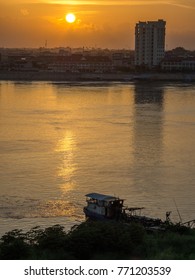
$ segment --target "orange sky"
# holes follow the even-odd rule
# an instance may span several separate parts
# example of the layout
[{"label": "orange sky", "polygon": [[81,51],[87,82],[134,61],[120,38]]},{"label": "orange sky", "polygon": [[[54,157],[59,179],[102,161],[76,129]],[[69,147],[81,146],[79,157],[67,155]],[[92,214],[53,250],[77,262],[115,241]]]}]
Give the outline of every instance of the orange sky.
[{"label": "orange sky", "polygon": [[[195,34],[194,30],[195,22],[195,0],[123,0],[119,1],[111,0],[79,0],[75,1],[61,0],[7,0],[9,1],[0,0],[0,47],[39,47],[44,46],[47,39],[47,47],[67,46],[72,47],[90,47],[134,49],[134,28],[137,21],[143,21],[163,19],[167,21],[166,32],[166,48],[169,49],[179,46],[189,49],[195,49]],[[70,24],[65,21],[65,14],[72,11],[76,16],[76,22]]]}]

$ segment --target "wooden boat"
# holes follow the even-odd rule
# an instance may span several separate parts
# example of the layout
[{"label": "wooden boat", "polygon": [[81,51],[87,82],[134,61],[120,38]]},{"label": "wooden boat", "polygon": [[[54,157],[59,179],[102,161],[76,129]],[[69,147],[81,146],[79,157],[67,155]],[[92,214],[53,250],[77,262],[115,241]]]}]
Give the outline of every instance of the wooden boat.
[{"label": "wooden boat", "polygon": [[88,205],[84,207],[84,211],[86,218],[87,218],[95,220],[112,220],[123,221],[128,223],[133,222],[139,223],[146,227],[153,227],[158,226],[162,223],[161,219],[156,219],[148,217],[141,215],[141,210],[145,208],[143,207],[133,207],[129,208],[124,206],[124,200],[114,196],[107,195],[96,193],[88,193],[90,194],[86,194],[87,200],[86,199],[87,204]]},{"label": "wooden boat", "polygon": [[119,219],[122,213],[123,209],[123,204],[124,200],[113,196],[96,193],[90,193],[86,195],[87,199],[87,205],[84,209],[84,214],[85,212],[86,217],[93,219],[102,220]]},{"label": "wooden boat", "polygon": [[128,207],[124,206],[124,200],[114,196],[96,193],[90,193],[86,194],[86,198],[87,206],[85,206],[83,210],[87,219],[96,220],[101,220],[108,221],[110,220],[128,223],[138,223],[140,224],[149,231],[164,230],[171,227],[175,227],[179,228],[184,227],[193,228],[195,224],[195,220],[187,221],[189,222],[173,224],[170,219],[171,212],[166,212],[166,220],[164,221],[158,218],[154,218],[142,215],[141,211],[145,207]]}]

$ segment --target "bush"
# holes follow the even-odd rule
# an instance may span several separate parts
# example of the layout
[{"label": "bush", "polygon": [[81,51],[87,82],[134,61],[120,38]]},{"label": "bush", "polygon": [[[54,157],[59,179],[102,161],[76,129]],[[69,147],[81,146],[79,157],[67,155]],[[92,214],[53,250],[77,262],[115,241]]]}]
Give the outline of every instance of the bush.
[{"label": "bush", "polygon": [[144,231],[142,227],[135,225],[128,226],[123,223],[120,224],[116,222],[86,222],[73,229],[69,234],[69,249],[75,257],[81,259],[85,259],[94,258],[95,255],[101,255],[112,254],[112,253],[121,255],[130,255],[138,244],[143,241],[144,235]]},{"label": "bush", "polygon": [[148,233],[140,224],[128,224],[116,222],[91,222],[87,221],[77,226],[74,226],[67,234],[62,226],[57,225],[44,229],[37,227],[32,229],[25,234],[20,230],[14,230],[3,235],[0,241],[0,258],[9,260],[13,259],[102,259],[187,259],[195,259],[195,230],[184,229],[177,231],[175,227],[162,232]]},{"label": "bush", "polygon": [[0,246],[0,259],[12,260],[23,259],[27,259],[30,255],[30,246],[26,243],[25,239],[25,235],[23,234],[21,230],[14,230],[12,231],[11,231],[2,236]]}]

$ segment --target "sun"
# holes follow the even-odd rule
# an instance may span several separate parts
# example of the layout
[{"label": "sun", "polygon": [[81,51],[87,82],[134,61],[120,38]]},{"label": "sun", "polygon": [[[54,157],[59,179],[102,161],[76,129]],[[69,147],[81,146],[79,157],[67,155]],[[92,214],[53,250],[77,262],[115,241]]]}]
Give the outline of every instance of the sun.
[{"label": "sun", "polygon": [[65,18],[68,23],[72,23],[75,22],[76,18],[76,17],[73,13],[69,13],[67,14],[66,14]]}]

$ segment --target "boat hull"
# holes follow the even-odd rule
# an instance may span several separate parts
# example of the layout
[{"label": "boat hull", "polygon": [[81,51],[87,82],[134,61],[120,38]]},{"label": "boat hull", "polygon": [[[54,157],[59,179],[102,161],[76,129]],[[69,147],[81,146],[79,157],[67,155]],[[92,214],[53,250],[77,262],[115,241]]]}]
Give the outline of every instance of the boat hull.
[{"label": "boat hull", "polygon": [[111,220],[107,217],[106,217],[103,215],[90,211],[85,207],[84,208],[84,212],[86,217],[91,219],[94,220],[98,220],[102,221]]}]

